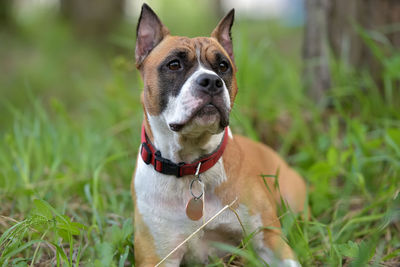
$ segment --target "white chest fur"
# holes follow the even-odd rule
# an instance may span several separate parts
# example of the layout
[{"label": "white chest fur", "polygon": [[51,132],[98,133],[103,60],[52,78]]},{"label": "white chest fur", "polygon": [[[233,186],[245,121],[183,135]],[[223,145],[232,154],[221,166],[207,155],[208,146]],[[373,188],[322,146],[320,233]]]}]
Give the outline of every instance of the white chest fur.
[{"label": "white chest fur", "polygon": [[[190,176],[179,178],[173,176],[169,176],[159,173],[154,170],[152,165],[146,165],[139,157],[135,180],[136,207],[142,216],[145,223],[153,236],[156,245],[156,249],[159,255],[166,255],[187,237],[202,225],[203,219],[196,221],[192,221],[187,217],[185,212],[186,204],[192,197],[189,190],[190,181],[194,178]],[[195,236],[180,252],[186,257],[195,258],[202,261],[206,260],[210,249],[207,231],[211,232],[210,239],[217,239],[211,241],[221,241],[216,233],[222,228],[225,233],[229,233],[228,240],[232,236],[236,236],[238,243],[242,237],[240,224],[232,211],[225,211],[208,225],[205,230]],[[227,179],[223,166],[222,158],[213,167],[200,176],[205,185],[205,208],[204,219],[208,220],[220,210],[223,208],[223,204],[214,191],[217,186]]]}]

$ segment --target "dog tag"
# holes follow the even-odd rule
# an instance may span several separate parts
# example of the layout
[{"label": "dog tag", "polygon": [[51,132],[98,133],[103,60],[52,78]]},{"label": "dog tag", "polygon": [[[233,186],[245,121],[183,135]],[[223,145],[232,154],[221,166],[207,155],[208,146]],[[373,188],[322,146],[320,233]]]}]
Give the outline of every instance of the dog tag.
[{"label": "dog tag", "polygon": [[187,217],[192,220],[195,221],[199,220],[203,215],[203,203],[202,199],[199,199],[191,198],[189,202],[187,203],[186,210]]}]

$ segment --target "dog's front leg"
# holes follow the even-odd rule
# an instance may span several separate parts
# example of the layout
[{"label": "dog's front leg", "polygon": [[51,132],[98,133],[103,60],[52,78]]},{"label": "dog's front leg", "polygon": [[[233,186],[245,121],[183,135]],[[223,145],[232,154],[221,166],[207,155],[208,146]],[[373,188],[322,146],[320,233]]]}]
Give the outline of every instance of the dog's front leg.
[{"label": "dog's front leg", "polygon": [[295,256],[292,250],[287,243],[283,240],[281,231],[277,229],[269,229],[267,228],[263,230],[263,237],[261,241],[256,244],[256,249],[260,257],[270,265],[280,267],[301,267],[300,263],[295,259]]},{"label": "dog's front leg", "polygon": [[[153,243],[149,247],[149,241],[147,236],[142,235],[141,232],[137,232],[135,236],[135,245],[134,249],[135,255],[135,266],[140,267],[153,267],[160,263],[166,255],[158,255],[155,248]],[[179,249],[163,261],[159,266],[166,267],[179,267],[183,257],[185,250],[183,249]]]},{"label": "dog's front leg", "polygon": [[[184,255],[186,251],[186,246],[181,247],[165,259],[163,259],[185,239],[183,234],[176,233],[176,229],[169,229],[168,224],[163,227],[154,227],[151,228],[143,221],[142,216],[136,208],[135,215],[135,229],[134,242],[135,266],[142,267],[154,267],[163,260],[165,260],[158,266],[169,267],[179,267]],[[153,227],[156,224],[154,221]]]}]

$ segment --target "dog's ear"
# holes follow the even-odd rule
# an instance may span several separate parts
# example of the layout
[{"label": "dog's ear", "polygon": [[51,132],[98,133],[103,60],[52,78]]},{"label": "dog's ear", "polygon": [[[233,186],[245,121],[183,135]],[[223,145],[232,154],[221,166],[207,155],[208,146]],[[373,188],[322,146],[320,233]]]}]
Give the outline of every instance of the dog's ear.
[{"label": "dog's ear", "polygon": [[234,9],[232,9],[218,24],[216,28],[212,31],[211,37],[216,38],[218,41],[224,48],[229,55],[232,61],[234,62],[233,49],[231,34],[231,29],[233,24],[234,18]]},{"label": "dog's ear", "polygon": [[139,67],[143,61],[151,51],[155,47],[162,41],[165,36],[169,34],[169,30],[163,25],[161,21],[155,13],[147,4],[143,4],[142,7],[140,16],[137,27],[136,46],[135,51],[135,55],[136,65]]}]

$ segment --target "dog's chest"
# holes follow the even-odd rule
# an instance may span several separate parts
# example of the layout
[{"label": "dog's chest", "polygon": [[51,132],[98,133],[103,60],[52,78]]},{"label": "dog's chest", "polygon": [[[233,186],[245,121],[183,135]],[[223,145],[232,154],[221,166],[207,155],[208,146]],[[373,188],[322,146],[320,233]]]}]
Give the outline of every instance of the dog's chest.
[{"label": "dog's chest", "polygon": [[[136,207],[142,216],[144,222],[155,240],[156,248],[160,255],[166,255],[187,237],[197,230],[203,223],[203,221],[207,221],[224,207],[219,196],[213,192],[216,187],[227,179],[223,166],[222,159],[209,170],[200,176],[205,185],[205,213],[202,219],[195,221],[190,220],[187,216],[185,211],[187,203],[192,197],[189,188],[192,177],[177,178],[160,174],[154,171],[153,166],[147,165],[139,158],[135,178]],[[190,240],[184,247],[186,257],[204,260],[210,253],[210,242],[222,242],[234,245],[240,241],[242,230],[239,222],[234,213],[227,210],[213,220]]]}]

